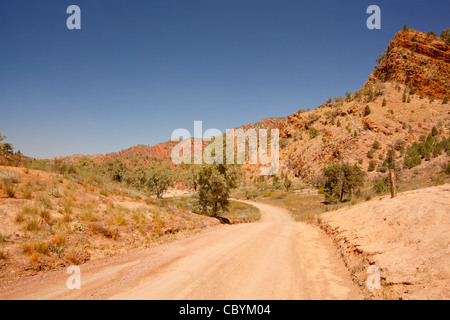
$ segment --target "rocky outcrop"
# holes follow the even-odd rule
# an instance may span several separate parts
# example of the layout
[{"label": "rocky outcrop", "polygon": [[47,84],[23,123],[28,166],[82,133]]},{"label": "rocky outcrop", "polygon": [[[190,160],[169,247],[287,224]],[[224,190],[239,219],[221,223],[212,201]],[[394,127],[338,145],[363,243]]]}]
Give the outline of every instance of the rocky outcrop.
[{"label": "rocky outcrop", "polygon": [[422,93],[428,96],[432,96],[440,98],[450,95],[450,46],[446,44],[444,40],[435,36],[413,30],[398,32],[389,45],[384,58],[375,69],[365,86],[372,84],[377,80],[386,81],[393,81],[413,87],[416,94]]}]

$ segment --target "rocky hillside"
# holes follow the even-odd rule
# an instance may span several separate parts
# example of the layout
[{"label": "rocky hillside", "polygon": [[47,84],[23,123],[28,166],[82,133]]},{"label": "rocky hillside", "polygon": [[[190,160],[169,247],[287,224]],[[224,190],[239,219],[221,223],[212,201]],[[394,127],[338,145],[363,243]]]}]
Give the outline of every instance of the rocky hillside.
[{"label": "rocky hillside", "polygon": [[[139,145],[114,153],[108,154],[104,156],[95,158],[97,162],[102,162],[108,159],[119,159],[131,164],[135,163],[142,164],[148,164],[156,160],[160,160],[164,162],[171,162],[171,155],[172,149],[180,142],[174,141],[167,141],[153,146]],[[253,124],[248,124],[233,129],[242,129],[244,130],[253,129],[257,130],[262,128],[269,129],[276,129],[282,120],[277,118],[267,118]],[[195,145],[194,141],[195,137],[190,139],[192,154],[193,157]],[[205,141],[203,143],[203,148],[209,143]]]},{"label": "rocky hillside", "polygon": [[[388,150],[393,150],[395,159],[400,163],[407,146],[422,140],[436,127],[440,136],[448,138],[450,127],[450,104],[448,100],[450,93],[450,46],[438,37],[413,30],[399,32],[393,39],[385,53],[380,58],[380,63],[375,69],[362,89],[353,94],[348,93],[345,98],[340,97],[311,111],[295,113],[279,124],[281,135],[281,168],[287,174],[310,181],[319,173],[322,168],[337,162],[347,162],[358,165],[367,170],[371,164],[375,166],[375,170],[383,170],[383,163],[387,156]],[[450,159],[444,154],[437,159],[444,164]]]}]

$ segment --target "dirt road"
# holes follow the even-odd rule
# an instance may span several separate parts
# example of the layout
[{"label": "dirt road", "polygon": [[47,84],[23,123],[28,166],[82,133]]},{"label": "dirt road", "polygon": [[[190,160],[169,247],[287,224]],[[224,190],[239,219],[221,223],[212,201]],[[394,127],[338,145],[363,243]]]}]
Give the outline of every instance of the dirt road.
[{"label": "dirt road", "polygon": [[260,222],[227,226],[220,226],[192,237],[149,249],[136,251],[120,256],[99,261],[89,262],[81,266],[81,290],[67,290],[66,282],[69,276],[65,270],[47,273],[0,286],[0,299],[199,299],[361,299],[360,293],[352,282],[344,265],[335,252],[335,248],[328,238],[316,228],[306,224],[294,221],[286,210],[268,205],[251,203],[260,209],[262,218]]}]

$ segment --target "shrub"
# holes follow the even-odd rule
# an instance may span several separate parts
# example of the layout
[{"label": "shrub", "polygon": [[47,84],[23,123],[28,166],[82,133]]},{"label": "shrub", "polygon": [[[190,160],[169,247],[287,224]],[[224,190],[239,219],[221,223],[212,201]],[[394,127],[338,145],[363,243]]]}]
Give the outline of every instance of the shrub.
[{"label": "shrub", "polygon": [[53,245],[60,246],[64,245],[66,241],[66,237],[62,235],[58,235],[53,238],[52,238],[51,242]]},{"label": "shrub", "polygon": [[309,134],[311,139],[313,139],[319,135],[320,134],[320,130],[318,130],[314,128],[309,128],[308,131]]},{"label": "shrub", "polygon": [[378,171],[382,173],[386,173],[388,169],[386,166],[380,166],[378,169]]},{"label": "shrub", "polygon": [[19,174],[18,174],[14,172],[6,171],[5,171],[0,173],[0,180],[3,190],[4,195],[11,198],[14,198],[16,194],[16,185],[18,182],[19,178]]},{"label": "shrub", "polygon": [[281,190],[277,190],[273,192],[272,197],[276,199],[282,199],[288,195],[287,192]]},{"label": "shrub", "polygon": [[286,176],[284,182],[284,187],[286,191],[290,191],[288,190],[290,189],[292,185],[292,181]]},{"label": "shrub", "polygon": [[431,176],[431,178],[430,178],[433,183],[437,186],[437,185],[441,185],[445,184],[445,176],[443,174],[439,174],[437,175]]},{"label": "shrub", "polygon": [[442,103],[443,104],[447,104],[449,100],[449,97],[444,97]]},{"label": "shrub", "polygon": [[385,98],[384,97],[382,104],[382,105],[384,108],[387,104],[387,102]]},{"label": "shrub", "polygon": [[32,199],[32,189],[27,185],[26,185],[19,190],[22,192],[22,195],[24,199],[28,199],[28,200]]},{"label": "shrub", "polygon": [[56,198],[61,198],[62,196],[62,192],[60,188],[58,187],[50,186],[49,190],[49,194],[52,196]]},{"label": "shrub", "polygon": [[409,169],[421,164],[421,158],[419,152],[419,145],[416,141],[407,149],[404,161],[404,165]]},{"label": "shrub", "polygon": [[367,104],[364,110],[364,116],[368,116],[371,112],[370,106],[368,105]]},{"label": "shrub", "polygon": [[382,165],[383,167],[387,167],[389,169],[395,169],[395,152],[393,149],[389,149],[387,153],[387,155]]},{"label": "shrub", "polygon": [[39,253],[44,254],[48,254],[50,246],[50,243],[48,242],[38,242],[34,244],[34,250]]},{"label": "shrub", "polygon": [[257,196],[257,192],[254,190],[245,190],[245,191],[244,195],[246,199],[255,199]]},{"label": "shrub", "polygon": [[83,263],[88,260],[89,260],[89,254],[85,251],[81,249],[74,248],[69,250],[68,250],[63,257],[65,261],[73,265],[79,265]]},{"label": "shrub", "polygon": [[19,182],[20,175],[17,173],[13,171],[12,172],[8,171],[4,171],[0,173],[0,180],[2,181],[6,180],[11,183],[16,184]]},{"label": "shrub", "polygon": [[337,103],[342,102],[344,99],[342,96],[338,96],[334,98],[336,104]]},{"label": "shrub", "polygon": [[375,140],[372,146],[372,148],[376,150],[380,149],[380,142],[377,140]]},{"label": "shrub", "polygon": [[52,208],[52,204],[49,198],[44,196],[40,196],[37,200],[41,203],[44,208],[51,210]]},{"label": "shrub", "polygon": [[371,172],[375,170],[376,166],[376,162],[375,160],[371,160],[369,163],[368,171]]},{"label": "shrub", "polygon": [[379,179],[375,184],[373,188],[375,192],[379,195],[389,192],[390,188],[389,185],[389,181],[388,183],[387,179]]},{"label": "shrub", "polygon": [[445,41],[447,45],[450,45],[450,28],[446,28],[448,29],[443,30],[441,33],[440,37]]},{"label": "shrub", "polygon": [[25,225],[25,229],[28,231],[34,231],[39,230],[40,226],[38,220],[34,218],[32,218],[27,221],[26,221]]},{"label": "shrub", "polygon": [[51,215],[49,211],[47,210],[42,210],[40,213],[40,217],[49,224],[51,223]]},{"label": "shrub", "polygon": [[367,101],[370,102],[374,100],[374,90],[372,86],[369,86],[364,92],[364,93],[367,97]]},{"label": "shrub", "polygon": [[262,195],[265,197],[271,197],[273,193],[271,191],[267,191]]},{"label": "shrub", "polygon": [[432,136],[437,136],[438,134],[438,128],[437,130],[436,126],[433,126],[431,133]]},{"label": "shrub", "polygon": [[403,140],[398,139],[395,143],[393,148],[398,151],[402,151],[405,148],[406,142]]}]

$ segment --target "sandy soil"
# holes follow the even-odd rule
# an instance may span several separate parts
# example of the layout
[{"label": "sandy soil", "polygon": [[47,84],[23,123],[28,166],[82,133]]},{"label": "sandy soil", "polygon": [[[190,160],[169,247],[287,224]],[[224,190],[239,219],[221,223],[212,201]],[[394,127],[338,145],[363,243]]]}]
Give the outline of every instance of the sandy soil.
[{"label": "sandy soil", "polygon": [[450,299],[450,184],[405,192],[392,199],[388,195],[367,202],[321,215],[322,225],[329,225],[328,231],[334,235],[336,242],[348,248],[352,248],[353,253],[369,257],[369,262],[381,268],[381,273],[384,284],[384,289],[388,289],[382,298],[403,299]]},{"label": "sandy soil", "polygon": [[259,223],[219,226],[200,234],[181,240],[149,249],[136,251],[115,257],[86,263],[81,266],[81,290],[68,290],[66,286],[68,275],[63,271],[48,272],[29,278],[2,284],[0,290],[0,299],[259,299],[362,299],[360,291],[353,283],[331,240],[317,228],[303,223],[296,223],[286,210],[268,205],[252,203],[260,209],[262,218]]}]

